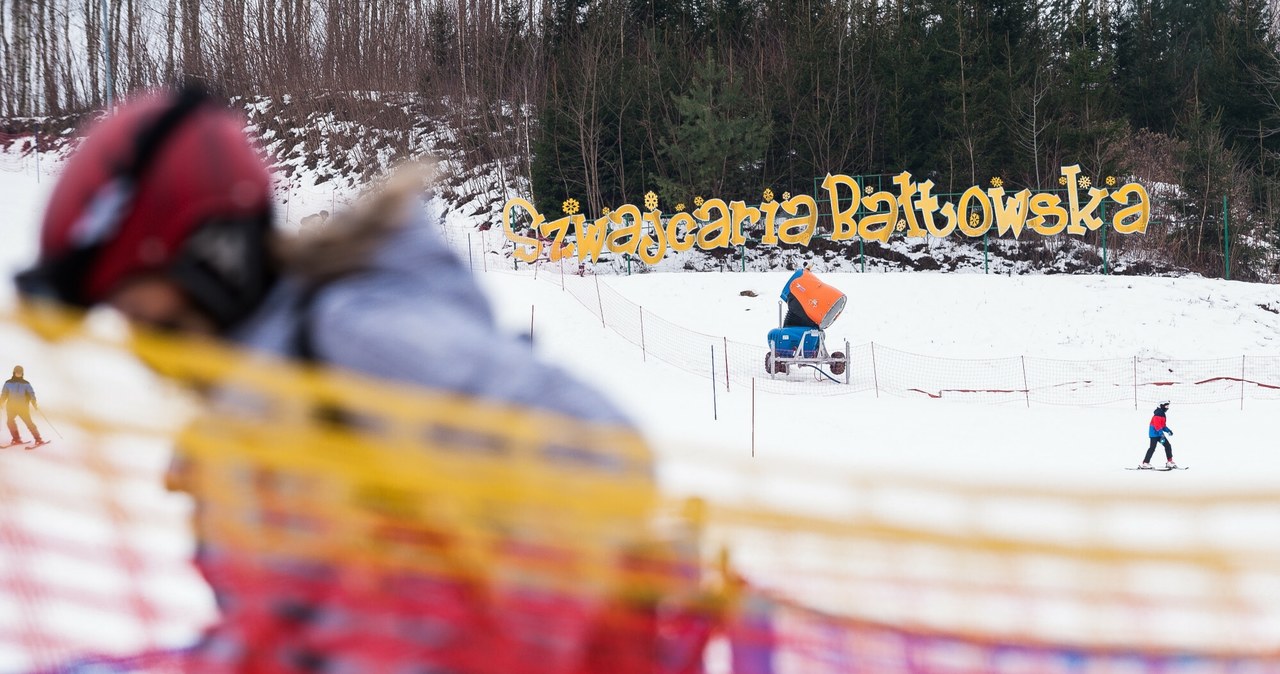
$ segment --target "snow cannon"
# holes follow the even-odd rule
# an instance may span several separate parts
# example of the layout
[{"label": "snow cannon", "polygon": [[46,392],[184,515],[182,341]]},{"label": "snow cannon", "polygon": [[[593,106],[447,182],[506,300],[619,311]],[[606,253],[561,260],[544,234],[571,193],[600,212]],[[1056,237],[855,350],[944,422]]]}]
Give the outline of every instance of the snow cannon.
[{"label": "snow cannon", "polygon": [[847,299],[844,293],[835,288],[824,283],[806,268],[799,270],[789,279],[780,296],[782,301],[786,303],[786,314],[783,320],[783,327],[797,326],[810,327],[825,330],[838,318],[845,306]]},{"label": "snow cannon", "polygon": [[[839,382],[838,376],[844,375],[844,383],[849,383],[848,360],[849,347],[846,340],[844,352],[829,353],[825,344],[825,330],[841,315],[847,300],[845,294],[821,281],[806,268],[797,271],[789,278],[780,295],[780,327],[770,330],[767,337],[770,349],[765,358],[765,372],[771,375],[786,374],[793,369],[812,368],[815,378]],[[823,367],[830,369],[829,375]]]}]

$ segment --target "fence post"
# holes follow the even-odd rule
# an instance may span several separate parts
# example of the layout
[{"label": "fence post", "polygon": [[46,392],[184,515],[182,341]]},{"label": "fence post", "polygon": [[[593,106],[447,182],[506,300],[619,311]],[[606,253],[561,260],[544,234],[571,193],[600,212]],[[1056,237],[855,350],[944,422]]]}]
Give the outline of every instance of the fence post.
[{"label": "fence post", "polygon": [[470,232],[467,233],[468,247],[468,251],[469,271],[474,272],[474,267],[472,255],[472,237]]},{"label": "fence post", "polygon": [[35,171],[37,184],[40,184],[40,137],[41,123],[37,122],[35,125]]},{"label": "fence post", "polygon": [[536,309],[536,305],[531,305],[531,312],[530,327],[529,336],[531,347],[534,339],[534,321]]},{"label": "fence post", "polygon": [[852,360],[852,354],[849,341],[846,338],[845,343],[846,347],[844,352],[846,360],[845,367],[845,384],[849,385],[851,380]]},{"label": "fence post", "polygon": [[752,380],[751,413],[751,454],[753,458],[755,455],[755,447],[756,443],[755,438],[755,413],[756,409],[755,398],[755,378],[753,375]]},{"label": "fence post", "polygon": [[647,362],[647,353],[645,343],[645,336],[643,316],[643,307],[639,306],[640,322],[640,330],[642,353],[642,362]]},{"label": "fence post", "polygon": [[600,314],[602,324],[602,328],[607,327],[605,323],[602,301],[601,297],[599,284],[598,275],[594,275],[595,283],[597,292],[598,306]]},{"label": "fence post", "polygon": [[727,342],[727,335],[724,339],[724,354],[725,368],[726,388],[726,392],[730,392],[730,381],[729,366]]},{"label": "fence post", "polygon": [[1029,389],[1025,361],[1025,355],[1020,357],[1022,367],[1022,371],[1024,387],[1024,394],[1026,401],[1026,406],[1030,408],[1029,399]]},{"label": "fence post", "polygon": [[1135,410],[1138,410],[1138,389],[1137,366],[1137,355],[1133,359],[1133,393]]},{"label": "fence post", "polygon": [[714,345],[711,345],[711,385],[713,397],[713,420],[718,420],[717,404],[716,400],[717,398],[715,370]]},{"label": "fence post", "polygon": [[878,373],[875,352],[875,345],[873,341],[871,344],[871,351],[873,371],[873,381],[875,389],[876,397],[880,398],[880,390],[878,384]]},{"label": "fence post", "polygon": [[1240,401],[1240,409],[1243,410],[1245,391],[1245,361],[1246,357],[1242,354],[1241,363],[1241,378]]},{"label": "fence post", "polygon": [[[1101,235],[1103,267],[1103,275],[1109,275],[1109,269],[1107,239],[1107,228],[1105,223],[1101,228]],[[1106,205],[1104,201],[1101,206],[1101,220],[1106,223]]]}]

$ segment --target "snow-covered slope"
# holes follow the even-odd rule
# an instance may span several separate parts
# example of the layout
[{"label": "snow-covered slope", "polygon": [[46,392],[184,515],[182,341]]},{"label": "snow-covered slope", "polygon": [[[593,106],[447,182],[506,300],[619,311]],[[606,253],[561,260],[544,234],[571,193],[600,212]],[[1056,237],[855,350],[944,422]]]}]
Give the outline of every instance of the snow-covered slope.
[{"label": "snow-covered slope", "polygon": [[[1131,493],[1162,499],[1200,494],[1280,491],[1280,458],[1270,449],[1279,402],[1259,400],[1208,405],[1174,405],[1170,417],[1177,460],[1193,468],[1180,473],[1150,474],[1121,470],[1138,463],[1146,446],[1147,406],[1115,405],[1096,407],[991,405],[920,398],[877,397],[871,392],[834,396],[780,395],[724,383],[652,358],[610,329],[555,281],[556,268],[510,270],[498,252],[472,260],[506,331],[534,333],[536,352],[563,365],[625,405],[661,455],[660,479],[670,495],[699,495],[781,511],[818,510],[837,517],[850,506],[838,485],[844,477],[905,475],[982,488]],[[915,273],[832,274],[823,278],[850,294],[850,306],[830,334],[953,359],[1010,356],[1075,359],[1145,357],[1191,358],[1275,355],[1280,331],[1280,298],[1274,287],[1199,279]],[[593,278],[670,324],[746,343],[760,343],[777,320],[776,294],[789,272],[781,269],[767,272],[656,273]],[[1029,512],[974,515],[925,495],[879,506],[899,521],[920,527],[962,526],[971,517],[1002,520],[1021,536],[1054,535],[1100,527],[1121,540],[1137,536],[1158,546],[1184,538],[1187,517],[1144,510],[1131,514],[1105,512],[1102,522],[1071,523],[1045,532],[1044,521],[1060,523],[1060,511],[1038,520]],[[0,172],[0,191],[8,208],[0,239],[0,276],[7,278],[34,256],[36,227],[52,178],[29,171]],[[908,604],[858,605],[847,596],[784,574],[761,581],[835,611],[947,627],[965,619],[964,604],[926,615],[902,615]],[[1258,632],[1229,639],[1214,633],[1196,637],[1199,621],[1159,623],[1155,643],[1240,646],[1242,639],[1273,639],[1280,633],[1280,615],[1260,607]],[[1258,533],[1280,531],[1276,515],[1254,512],[1246,519],[1211,519],[1223,544],[1249,544]],[[494,238],[476,231],[475,221],[454,213],[444,231],[464,256],[467,240]],[[816,551],[801,559],[771,558],[812,568],[812,579],[828,578],[846,560]],[[1015,628],[1018,614],[995,613],[981,626],[998,632]],[[1248,595],[1280,606],[1277,588],[1264,583]],[[1074,633],[1056,623],[1040,628],[1041,637]],[[0,303],[12,303],[10,284],[0,282]],[[1134,636],[1143,626],[1131,625],[1113,634]],[[21,363],[21,348],[3,355]],[[748,468],[760,481],[739,478]],[[799,475],[801,487],[782,479]]]},{"label": "snow-covered slope", "polygon": [[[1106,279],[1094,277],[967,277],[942,275],[886,274],[833,276],[831,282],[848,288],[905,289],[901,304],[883,295],[846,313],[831,330],[950,357],[1026,354],[1065,358],[1128,356],[1139,353],[1176,357],[1211,350],[1214,355],[1264,353],[1280,334],[1280,317],[1253,306],[1275,292],[1270,287],[1187,279]],[[1138,463],[1146,446],[1147,405],[1135,410],[1132,404],[1098,408],[1000,406],[921,399],[876,398],[874,393],[812,397],[756,393],[756,456],[769,455],[987,479],[1059,484],[1069,476],[1083,486],[1128,484],[1119,467]],[[643,355],[637,346],[617,336],[558,285],[523,274],[492,271],[481,276],[508,330],[528,333],[532,317],[536,345],[543,354],[627,402],[638,422],[665,445],[706,444],[749,455],[751,436],[751,391],[715,382],[718,419],[712,420],[712,381]],[[604,278],[661,318],[740,341],[760,341],[777,320],[774,299],[763,295],[784,283],[788,272],[749,274],[652,274],[628,279]],[[1257,451],[1280,404],[1250,399],[1244,404],[1174,406],[1170,419],[1180,460],[1198,464],[1182,481],[1220,487],[1250,484],[1280,485],[1280,469]],[[738,295],[746,287],[762,292],[756,299]],[[1111,298],[1096,306],[1093,300],[1101,294]],[[910,297],[930,298],[914,307]]]},{"label": "snow-covered slope", "polygon": [[[1280,295],[1273,286],[1201,279],[1076,276],[1017,276],[927,273],[830,274],[829,280],[850,295],[849,307],[829,334],[953,359],[1019,355],[1079,359],[1142,356],[1185,358],[1275,354],[1280,334]],[[1112,482],[1129,478],[1111,469],[1134,463],[1144,442],[1146,409],[1022,409],[931,401],[877,400],[866,395],[825,400],[761,394],[757,402],[757,447],[784,446],[789,453],[923,470],[1025,479],[1060,480],[1063,472]],[[743,448],[750,440],[747,391],[718,391],[719,420],[711,420],[711,382],[650,359],[645,361],[637,347],[617,337],[556,284],[526,271],[512,272],[496,264],[482,277],[509,329],[528,332],[531,310],[540,350],[631,405],[637,420],[659,439]],[[624,277],[602,277],[602,283],[675,325],[743,342],[763,343],[765,332],[777,322],[776,294],[788,272],[782,270],[765,273],[654,273]],[[1212,453],[1185,482],[1268,482],[1280,479],[1280,465],[1259,449],[1276,408],[1264,401],[1246,403],[1178,409],[1172,415],[1180,457],[1193,461],[1198,450]],[[8,207],[0,248],[0,275],[7,278],[33,258],[39,217],[53,179],[29,171],[0,173],[0,190]],[[11,284],[0,282],[0,299],[12,301]]]}]

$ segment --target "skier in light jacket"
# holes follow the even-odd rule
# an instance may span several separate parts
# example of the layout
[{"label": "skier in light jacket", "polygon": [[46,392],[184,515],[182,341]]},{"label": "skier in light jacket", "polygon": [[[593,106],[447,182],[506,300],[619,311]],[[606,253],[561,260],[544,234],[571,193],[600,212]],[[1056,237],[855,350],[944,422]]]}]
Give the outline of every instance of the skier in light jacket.
[{"label": "skier in light jacket", "polygon": [[[136,322],[157,328],[215,335],[246,348],[329,365],[384,379],[567,415],[582,420],[631,428],[628,417],[597,391],[558,368],[532,359],[528,344],[499,334],[487,301],[467,269],[445,245],[421,198],[421,180],[393,184],[352,213],[336,215],[310,239],[281,241],[272,228],[270,174],[242,132],[244,121],[195,92],[150,97],[130,104],[92,131],[65,168],[44,221],[39,262],[17,279],[20,293],[27,299],[46,297],[79,307],[107,303]],[[465,671],[431,659],[456,640],[473,654],[493,644],[472,639],[480,629],[475,597],[455,587],[436,586],[437,610],[406,625],[382,625],[388,631],[435,640],[430,649],[400,651],[403,662],[374,661],[373,640],[315,637],[350,620],[339,599],[297,598],[270,584],[244,587],[212,573],[221,552],[204,546],[196,553],[224,616],[194,650],[195,669],[238,672]],[[523,671],[546,671],[534,660]]]},{"label": "skier in light jacket", "polygon": [[7,425],[11,435],[10,446],[23,443],[16,421],[21,419],[33,436],[35,445],[44,444],[38,428],[31,419],[30,408],[39,408],[34,389],[24,377],[24,369],[20,365],[14,367],[11,379],[7,380],[0,391],[0,405],[5,405],[7,413]]}]

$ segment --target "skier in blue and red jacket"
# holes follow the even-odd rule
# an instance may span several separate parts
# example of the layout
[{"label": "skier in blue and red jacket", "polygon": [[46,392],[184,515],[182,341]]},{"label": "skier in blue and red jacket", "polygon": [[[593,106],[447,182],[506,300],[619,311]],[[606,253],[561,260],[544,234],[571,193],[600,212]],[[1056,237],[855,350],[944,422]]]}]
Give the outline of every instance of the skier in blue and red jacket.
[{"label": "skier in blue and red jacket", "polygon": [[1172,449],[1171,444],[1165,436],[1174,434],[1172,430],[1167,426],[1167,412],[1170,404],[1168,400],[1159,402],[1150,422],[1148,435],[1150,443],[1143,462],[1138,468],[1143,469],[1152,469],[1150,462],[1157,444],[1163,444],[1167,458],[1166,469],[1178,468],[1172,458]]}]

